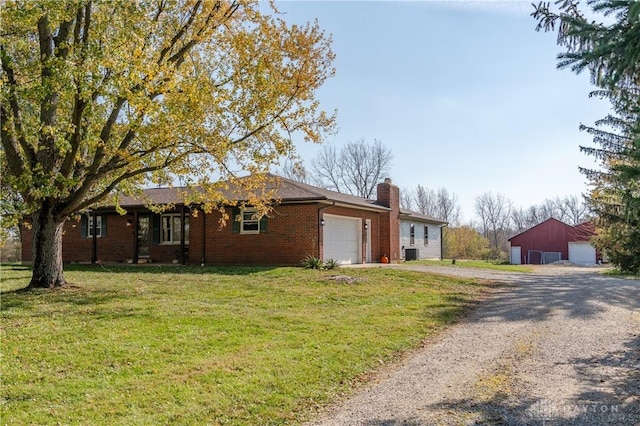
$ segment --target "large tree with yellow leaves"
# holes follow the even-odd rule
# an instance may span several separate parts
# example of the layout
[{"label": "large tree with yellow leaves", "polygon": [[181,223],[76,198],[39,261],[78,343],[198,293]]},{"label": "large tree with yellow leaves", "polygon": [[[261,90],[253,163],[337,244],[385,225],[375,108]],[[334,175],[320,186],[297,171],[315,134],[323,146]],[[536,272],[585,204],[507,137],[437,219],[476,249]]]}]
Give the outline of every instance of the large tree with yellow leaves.
[{"label": "large tree with yellow leaves", "polygon": [[[34,238],[32,287],[55,287],[65,284],[62,261],[62,232],[65,221],[77,212],[114,198],[114,194],[131,193],[150,183],[166,183],[177,175],[189,177],[189,183],[206,185],[213,172],[226,179],[240,169],[257,177],[283,156],[291,154],[293,134],[318,143],[335,121],[322,111],[314,97],[315,90],[333,74],[330,41],[316,24],[288,25],[274,7],[253,1],[162,0],[116,1],[5,1],[1,9],[1,99],[3,188],[20,202],[20,214],[31,218]],[[223,201],[210,191],[207,198]],[[250,186],[259,186],[259,182],[243,181]]]}]

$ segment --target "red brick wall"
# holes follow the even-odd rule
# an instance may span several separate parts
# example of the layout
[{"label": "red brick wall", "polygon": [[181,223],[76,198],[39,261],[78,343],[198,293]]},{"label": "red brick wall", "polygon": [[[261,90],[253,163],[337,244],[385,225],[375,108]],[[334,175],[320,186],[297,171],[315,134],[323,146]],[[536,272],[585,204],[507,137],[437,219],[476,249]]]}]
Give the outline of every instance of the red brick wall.
[{"label": "red brick wall", "polygon": [[[107,221],[106,235],[96,239],[97,253],[97,260],[103,262],[123,262],[133,257],[133,227],[127,227],[127,218],[131,219],[134,215],[123,216],[114,213],[103,215],[103,219]],[[71,219],[65,223],[63,233],[63,262],[91,262],[93,237],[82,237],[80,221]],[[22,260],[29,263],[32,259],[32,230],[22,227],[21,236],[23,245],[22,250]]]},{"label": "red brick wall", "polygon": [[[380,244],[384,228],[380,213],[319,204],[278,205],[267,219],[267,233],[247,234],[233,233],[231,221],[224,228],[219,226],[220,213],[205,214],[200,211],[195,217],[189,213],[190,229],[188,251],[185,258],[188,264],[202,264],[203,248],[203,225],[206,215],[206,234],[204,238],[205,264],[298,265],[303,258],[308,255],[322,258],[322,229],[319,225],[319,216],[324,213],[356,217],[371,220],[371,250],[372,262],[378,262],[381,255]],[[107,225],[106,237],[97,238],[97,259],[101,262],[125,262],[134,256],[133,226],[126,226],[133,223],[133,213],[122,216],[115,213],[105,214]],[[90,262],[92,253],[92,238],[82,237],[80,222],[73,220],[65,224],[63,239],[63,262]],[[149,247],[152,262],[167,263],[180,259],[180,245],[153,244]],[[22,233],[23,247],[23,261],[31,261],[31,244],[32,234],[30,230],[24,228]],[[366,254],[366,242],[363,237],[363,261]],[[227,213],[232,220],[232,210],[227,208]]]},{"label": "red brick wall", "polygon": [[[230,220],[223,228],[219,226],[220,215],[217,211],[206,216],[205,264],[244,264],[267,265],[298,265],[306,255],[318,256],[318,205],[300,204],[279,206],[268,216],[266,233],[252,234],[233,233],[231,220],[233,219],[231,209],[227,209]],[[197,218],[191,218],[190,231],[190,241],[189,262],[194,263],[201,263],[202,257],[202,237],[203,215],[201,212]]]},{"label": "red brick wall", "polygon": [[[22,262],[32,262],[32,246],[33,234],[32,229],[28,226],[21,224],[19,228],[20,228],[21,247],[21,258]],[[26,223],[31,223],[30,221],[26,221]]]},{"label": "red brick wall", "polygon": [[[322,257],[323,250],[322,237],[322,227],[318,227],[318,217],[324,213],[371,219],[372,260],[376,262],[380,255],[379,248],[379,213],[318,204],[278,205],[267,219],[267,232],[258,234],[241,234],[232,232],[232,223],[228,222],[225,227],[220,227],[219,222],[221,215],[217,212],[205,215],[201,212],[195,217],[190,217],[190,238],[189,263],[198,264],[202,262],[203,221],[206,223],[205,249],[204,260],[206,264],[239,264],[276,265],[299,265],[304,256]],[[227,208],[227,213],[232,221],[232,210]],[[362,253],[366,253],[364,243],[364,239]]]},{"label": "red brick wall", "polygon": [[[97,237],[96,241],[98,262],[126,262],[134,258],[134,227],[127,224],[133,224],[134,217],[133,212],[123,216],[116,213],[102,213],[103,219],[107,221],[106,236]],[[91,263],[93,238],[89,237],[82,237],[80,220],[70,220],[65,223],[63,237],[63,262],[68,263]],[[153,262],[164,263],[171,263],[175,260],[180,260],[180,244],[156,244],[152,241],[150,245],[150,257]],[[32,259],[32,231],[22,226],[21,231],[22,245],[22,260],[29,263]]]}]

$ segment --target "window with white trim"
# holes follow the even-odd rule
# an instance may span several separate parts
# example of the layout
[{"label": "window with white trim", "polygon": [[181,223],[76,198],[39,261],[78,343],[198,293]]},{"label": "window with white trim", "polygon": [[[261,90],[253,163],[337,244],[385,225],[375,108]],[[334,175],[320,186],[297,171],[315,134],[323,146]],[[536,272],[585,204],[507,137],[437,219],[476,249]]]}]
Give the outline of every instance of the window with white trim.
[{"label": "window with white trim", "polygon": [[[182,218],[181,214],[163,214],[161,217],[161,235],[160,242],[166,244],[180,244],[182,228],[181,223]],[[187,245],[189,242],[189,220],[188,216],[185,216],[185,224],[184,228],[185,234],[184,240]]]},{"label": "window with white trim", "polygon": [[428,225],[424,225],[424,245],[427,246],[428,246],[428,242],[429,240],[428,238],[429,234]]},{"label": "window with white trim", "polygon": [[[93,237],[93,228],[94,230],[93,221],[93,217],[91,214],[87,219],[87,229],[86,236],[89,237]],[[96,216],[96,237],[98,238],[102,236],[102,216]]]},{"label": "window with white trim", "polygon": [[250,208],[246,207],[241,210],[241,225],[240,227],[241,233],[260,233],[260,220],[256,216],[257,210],[254,208]]},{"label": "window with white trim", "polygon": [[415,226],[414,224],[410,224],[410,245],[412,245],[412,247],[415,243]]}]

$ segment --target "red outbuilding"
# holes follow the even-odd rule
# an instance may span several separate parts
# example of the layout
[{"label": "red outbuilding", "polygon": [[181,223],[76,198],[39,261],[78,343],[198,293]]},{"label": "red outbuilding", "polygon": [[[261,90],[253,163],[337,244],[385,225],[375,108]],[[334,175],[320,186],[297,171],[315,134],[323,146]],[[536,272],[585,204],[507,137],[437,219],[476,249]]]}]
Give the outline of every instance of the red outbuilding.
[{"label": "red outbuilding", "polygon": [[547,264],[560,260],[568,260],[579,265],[596,264],[598,259],[595,247],[589,242],[595,234],[594,226],[588,221],[575,226],[568,225],[554,218],[551,218],[509,239],[511,247],[511,264]]}]

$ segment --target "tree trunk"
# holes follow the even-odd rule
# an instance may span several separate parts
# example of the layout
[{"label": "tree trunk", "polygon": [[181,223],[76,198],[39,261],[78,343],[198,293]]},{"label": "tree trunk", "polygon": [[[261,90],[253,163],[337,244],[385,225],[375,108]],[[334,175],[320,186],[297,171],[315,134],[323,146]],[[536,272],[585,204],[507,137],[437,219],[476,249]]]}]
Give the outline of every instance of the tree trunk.
[{"label": "tree trunk", "polygon": [[62,251],[62,239],[64,220],[56,217],[52,208],[47,206],[46,201],[41,208],[37,212],[33,214],[33,245],[32,249],[33,257],[33,272],[31,281],[28,288],[52,288],[59,287],[66,284],[63,272]]}]

